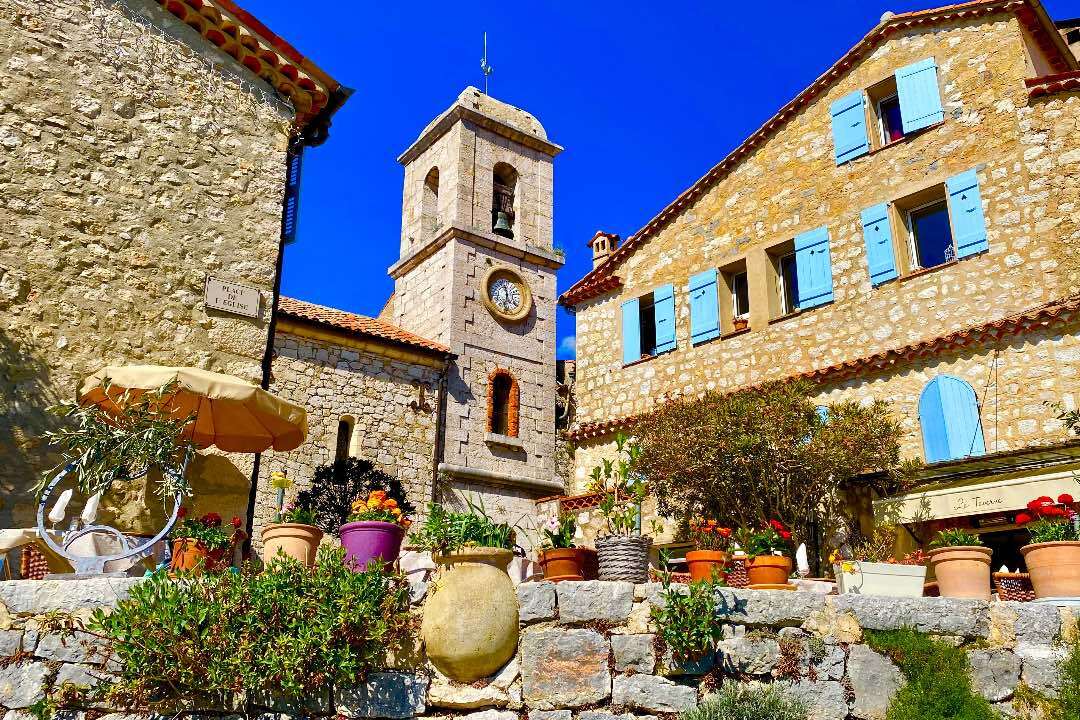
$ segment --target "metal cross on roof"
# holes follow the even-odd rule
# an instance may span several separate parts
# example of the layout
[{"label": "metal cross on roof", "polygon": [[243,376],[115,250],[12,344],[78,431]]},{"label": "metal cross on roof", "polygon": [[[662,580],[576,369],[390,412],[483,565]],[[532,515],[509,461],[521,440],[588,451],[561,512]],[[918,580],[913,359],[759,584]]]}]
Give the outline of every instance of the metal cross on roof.
[{"label": "metal cross on roof", "polygon": [[487,43],[487,34],[485,30],[483,34],[484,53],[480,65],[484,78],[484,94],[488,94],[488,83],[490,75],[493,73],[494,69],[488,62]]}]

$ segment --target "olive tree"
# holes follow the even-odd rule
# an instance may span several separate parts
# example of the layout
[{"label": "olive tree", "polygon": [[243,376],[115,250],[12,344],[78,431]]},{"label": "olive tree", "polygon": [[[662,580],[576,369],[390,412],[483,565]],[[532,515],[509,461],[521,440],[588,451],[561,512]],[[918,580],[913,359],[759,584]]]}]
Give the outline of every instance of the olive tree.
[{"label": "olive tree", "polygon": [[812,384],[804,381],[778,381],[730,393],[708,392],[703,397],[670,399],[642,420],[634,430],[642,449],[637,468],[647,478],[661,514],[684,523],[697,514],[736,527],[757,527],[771,519],[778,519],[793,530],[797,539],[807,543],[813,567],[817,567],[825,537],[842,522],[849,511],[844,491],[854,478],[873,472],[885,481],[882,485],[893,489],[909,468],[901,461],[899,440],[903,432],[884,401],[876,401],[868,405],[845,402],[830,404],[823,413],[811,399]]}]

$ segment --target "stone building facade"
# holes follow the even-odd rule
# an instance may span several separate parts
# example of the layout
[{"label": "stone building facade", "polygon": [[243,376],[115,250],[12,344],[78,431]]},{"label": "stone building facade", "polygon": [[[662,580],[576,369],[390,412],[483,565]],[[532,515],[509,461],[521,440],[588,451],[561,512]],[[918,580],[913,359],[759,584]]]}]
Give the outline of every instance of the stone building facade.
[{"label": "stone building facade", "polygon": [[[818,401],[888,399],[908,432],[902,443],[906,455],[937,461],[934,451],[926,450],[919,406],[930,381],[943,375],[963,381],[974,396],[984,453],[994,455],[1066,439],[1049,401],[1076,407],[1080,319],[1076,294],[1080,287],[1080,98],[1077,59],[1038,2],[984,0],[938,9],[885,17],[859,43],[748,139],[620,247],[618,237],[599,232],[593,242],[597,266],[560,298],[577,315],[577,421],[568,436],[576,442],[575,490],[582,491],[588,471],[610,450],[613,433],[670,396],[739,389],[775,379],[804,375],[818,383]],[[941,262],[923,262],[926,215],[939,212],[952,236]],[[655,349],[625,351],[646,325],[626,313],[646,310],[648,300],[668,326],[656,325]]]},{"label": "stone building facade", "polygon": [[433,499],[439,394],[450,358],[448,348],[408,333],[384,322],[284,297],[279,302],[270,390],[279,396],[306,406],[309,416],[309,437],[299,449],[281,453],[267,452],[262,456],[255,512],[256,538],[260,528],[274,517],[277,491],[269,486],[269,472],[283,469],[294,482],[294,493],[309,486],[316,468],[342,457],[363,457],[402,482],[411,501],[420,509]]},{"label": "stone building facade", "polygon": [[[229,0],[206,0],[200,7],[147,0],[0,0],[0,63],[5,69],[0,96],[0,309],[0,528],[32,525],[33,487],[40,472],[54,463],[40,445],[39,436],[56,421],[45,410],[57,401],[72,399],[78,381],[107,364],[147,364],[191,366],[232,374],[257,383],[262,379],[282,242],[282,206],[289,149],[321,132],[342,96],[341,86]],[[250,484],[251,457],[200,456],[192,469],[201,507],[244,516]],[[203,289],[209,276],[255,288],[262,297],[257,317],[247,318],[206,308]]]}]

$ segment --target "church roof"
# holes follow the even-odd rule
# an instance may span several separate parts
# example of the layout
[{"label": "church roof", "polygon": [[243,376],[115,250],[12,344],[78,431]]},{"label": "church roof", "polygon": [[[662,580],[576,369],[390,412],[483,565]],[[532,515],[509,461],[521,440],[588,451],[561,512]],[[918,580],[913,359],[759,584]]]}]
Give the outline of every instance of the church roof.
[{"label": "church roof", "polygon": [[450,351],[448,347],[409,332],[385,321],[283,296],[279,298],[278,313],[282,316],[297,320],[305,321],[350,334],[383,340],[449,356]]},{"label": "church roof", "polygon": [[[569,307],[621,287],[621,280],[614,274],[619,265],[647,240],[658,233],[721,180],[737,168],[740,163],[808,105],[823,94],[855,64],[894,34],[915,28],[930,27],[946,23],[1004,13],[1014,14],[1046,56],[1057,75],[1049,77],[1061,79],[1058,85],[1068,85],[1073,79],[1071,71],[1077,70],[1077,62],[1038,0],[974,0],[967,2],[925,10],[885,16],[875,27],[808,87],[782,108],[741,144],[628,239],[604,262],[588,273],[560,296],[559,303]],[[1032,88],[1032,96],[1044,90],[1043,85]]]}]

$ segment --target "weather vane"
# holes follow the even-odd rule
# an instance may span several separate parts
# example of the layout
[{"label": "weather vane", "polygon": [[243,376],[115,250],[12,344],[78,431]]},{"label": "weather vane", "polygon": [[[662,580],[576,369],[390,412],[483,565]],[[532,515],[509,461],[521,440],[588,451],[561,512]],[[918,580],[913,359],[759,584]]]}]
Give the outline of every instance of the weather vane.
[{"label": "weather vane", "polygon": [[487,34],[485,30],[483,35],[484,53],[480,65],[484,78],[484,94],[488,94],[488,84],[490,75],[493,73],[493,67],[489,64],[487,56]]}]

